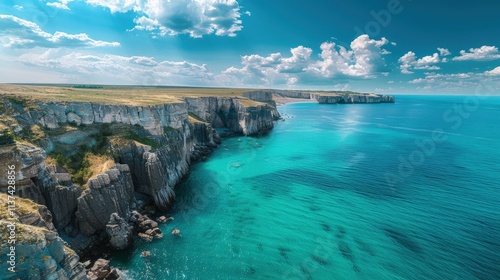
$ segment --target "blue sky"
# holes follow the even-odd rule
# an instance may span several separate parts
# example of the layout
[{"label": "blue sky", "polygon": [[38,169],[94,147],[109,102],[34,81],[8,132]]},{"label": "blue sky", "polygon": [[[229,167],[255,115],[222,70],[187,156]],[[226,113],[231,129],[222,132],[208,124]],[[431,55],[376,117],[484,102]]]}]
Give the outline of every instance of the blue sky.
[{"label": "blue sky", "polygon": [[383,93],[427,93],[452,94],[473,93],[480,84],[486,86],[496,93],[500,85],[500,16],[500,2],[480,0],[472,1],[389,0],[377,1],[365,0],[337,1],[311,0],[306,2],[297,0],[175,0],[167,1],[145,0],[29,0],[25,1],[3,0],[0,5],[0,83],[77,83],[250,87],[296,89],[348,90]]}]

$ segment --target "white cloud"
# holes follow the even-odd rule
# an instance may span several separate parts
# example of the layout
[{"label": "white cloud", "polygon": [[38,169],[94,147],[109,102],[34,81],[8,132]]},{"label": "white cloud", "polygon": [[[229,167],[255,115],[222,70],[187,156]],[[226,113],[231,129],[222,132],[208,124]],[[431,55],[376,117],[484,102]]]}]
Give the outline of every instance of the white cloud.
[{"label": "white cloud", "polygon": [[338,46],[334,43],[328,41],[320,45],[321,50],[320,59],[316,60],[312,59],[312,49],[302,46],[290,49],[291,56],[285,57],[280,53],[274,53],[265,57],[255,54],[242,57],[242,68],[231,67],[222,72],[221,79],[228,82],[235,83],[239,80],[245,84],[256,85],[288,84],[316,82],[320,83],[331,82],[337,78],[372,78],[384,73],[385,62],[383,56],[386,52],[382,47],[389,43],[387,39],[383,38],[379,40],[370,39],[367,35],[361,35],[352,42],[349,50],[342,46]]},{"label": "white cloud", "polygon": [[[104,7],[109,9],[111,13],[132,11],[138,14],[134,21],[135,25],[134,30],[144,30],[151,31],[155,30],[160,36],[169,35],[188,34],[192,37],[201,37],[208,34],[215,34],[219,36],[236,36],[236,33],[242,29],[241,12],[241,8],[237,0],[182,0],[170,1],[148,0],[84,0],[88,5]],[[75,0],[58,0],[60,1],[47,3],[50,6],[63,9],[69,9],[68,4]],[[249,15],[250,12],[245,12]]]},{"label": "white cloud", "polygon": [[378,74],[382,73],[385,63],[383,56],[387,52],[382,47],[390,42],[385,38],[378,40],[371,39],[366,35],[361,35],[354,40],[350,45],[351,51],[342,46],[337,46],[332,42],[325,42],[320,47],[322,51],[320,55],[321,60],[311,64],[307,69],[306,72],[325,78],[331,78],[339,76],[344,76],[370,78]]},{"label": "white cloud", "polygon": [[493,69],[494,70],[486,71],[484,74],[488,76],[500,76],[500,66]]},{"label": "white cloud", "polygon": [[52,7],[60,9],[69,10],[68,3],[72,2],[74,0],[59,0],[59,2],[47,2],[46,5]]},{"label": "white cloud", "polygon": [[16,48],[32,48],[37,46],[46,48],[65,47],[73,48],[80,47],[116,47],[121,45],[117,42],[111,42],[95,40],[91,38],[85,33],[75,34],[70,34],[63,32],[56,32],[53,34],[43,31],[36,23],[29,21],[10,15],[0,15],[0,26],[3,26],[0,30],[0,44],[5,47]]},{"label": "white cloud", "polygon": [[19,11],[23,10],[25,8],[23,6],[19,5],[14,5],[13,8]]},{"label": "white cloud", "polygon": [[49,49],[42,52],[24,54],[17,59],[27,66],[44,69],[45,71],[58,73],[62,77],[71,77],[65,82],[91,82],[95,80],[104,81],[107,83],[124,84],[173,85],[209,85],[214,83],[213,78],[213,74],[207,69],[206,65],[200,65],[184,61],[157,61],[154,57],[134,56],[129,57],[116,55],[99,55],[77,52],[72,52],[62,49]]},{"label": "white cloud", "polygon": [[430,92],[447,92],[454,93],[459,92],[471,94],[485,87],[489,89],[495,89],[500,87],[500,66],[491,71],[481,72],[453,73],[442,74],[431,72],[426,72],[424,78],[420,78],[414,79],[408,82],[410,84],[421,85],[415,89]]},{"label": "white cloud", "polygon": [[460,56],[454,57],[453,60],[460,61],[465,61],[469,60],[478,61],[488,61],[493,60],[500,59],[500,53],[497,47],[493,46],[487,46],[485,45],[479,48],[470,48],[468,52],[464,50],[460,50]]},{"label": "white cloud", "polygon": [[242,68],[231,67],[222,72],[219,78],[230,84],[250,84],[254,85],[287,84],[291,85],[297,83],[298,79],[295,74],[303,72],[305,68],[309,66],[312,49],[301,46],[290,49],[291,57],[283,57],[281,53],[274,53],[264,57],[256,54],[243,56],[241,62]]},{"label": "white cloud", "polygon": [[451,53],[448,49],[444,48],[437,48],[440,53],[440,56],[446,56],[451,55]]},{"label": "white cloud", "polygon": [[425,83],[427,80],[423,78],[420,78],[416,79],[409,81],[409,83],[414,84]]},{"label": "white cloud", "polygon": [[414,73],[413,70],[438,70],[440,69],[437,65],[441,60],[438,53],[434,53],[433,55],[429,56],[425,56],[419,59],[418,60],[415,52],[410,51],[397,60],[400,64],[401,73],[406,74],[410,74]]}]

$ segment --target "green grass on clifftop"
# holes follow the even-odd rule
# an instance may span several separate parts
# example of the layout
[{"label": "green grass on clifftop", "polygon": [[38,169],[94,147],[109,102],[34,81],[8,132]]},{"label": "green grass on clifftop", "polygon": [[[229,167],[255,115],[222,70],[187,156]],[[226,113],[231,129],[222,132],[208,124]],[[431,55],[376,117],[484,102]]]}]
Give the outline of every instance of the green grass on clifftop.
[{"label": "green grass on clifftop", "polygon": [[25,104],[30,101],[65,101],[88,102],[97,102],[111,104],[117,104],[134,106],[139,105],[151,105],[178,102],[185,97],[215,96],[222,97],[236,97],[249,90],[247,89],[221,88],[172,87],[156,87],[134,86],[101,86],[93,87],[81,85],[77,87],[70,85],[66,86],[46,85],[29,85],[7,84],[0,84],[0,95],[20,103]]}]

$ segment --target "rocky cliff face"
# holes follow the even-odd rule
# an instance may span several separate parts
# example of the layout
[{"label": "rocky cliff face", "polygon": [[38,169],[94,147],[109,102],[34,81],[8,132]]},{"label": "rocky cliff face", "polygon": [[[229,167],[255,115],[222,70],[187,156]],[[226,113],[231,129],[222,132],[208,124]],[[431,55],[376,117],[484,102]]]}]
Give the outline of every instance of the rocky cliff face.
[{"label": "rocky cliff face", "polygon": [[86,235],[91,235],[97,232],[105,229],[112,213],[116,213],[121,217],[127,220],[130,216],[131,211],[129,206],[135,201],[134,192],[134,188],[128,165],[117,164],[116,166],[108,170],[103,174],[98,175],[88,181],[88,188],[84,190],[78,199],[78,205],[76,213],[79,228],[82,233]]},{"label": "rocky cliff face", "polygon": [[267,91],[273,95],[281,97],[295,98],[306,99],[312,99],[316,100],[321,104],[338,104],[361,103],[394,103],[396,99],[392,96],[375,94],[371,93],[357,93],[349,92],[351,93],[341,92],[311,92],[291,91],[275,90]]},{"label": "rocky cliff face", "polygon": [[317,100],[321,104],[338,104],[359,103],[394,103],[396,99],[392,96],[372,94],[339,94],[337,95],[313,95],[312,97]]},{"label": "rocky cliff face", "polygon": [[269,100],[267,94],[250,93],[247,95],[256,99],[251,101],[234,98],[209,97],[191,98],[185,99],[188,106],[188,110],[210,124],[215,128],[227,128],[234,132],[246,135],[252,135],[273,128],[273,121],[279,118],[279,114],[274,106],[262,103],[258,100]]},{"label": "rocky cliff face", "polygon": [[0,194],[1,210],[0,228],[2,229],[0,233],[0,255],[5,256],[10,253],[10,246],[7,242],[10,233],[8,230],[14,226],[16,235],[15,254],[15,272],[8,272],[9,263],[3,260],[0,266],[2,270],[2,279],[87,279],[85,269],[78,256],[74,251],[70,249],[54,230],[52,222],[52,216],[45,206],[36,204],[29,200],[19,198],[16,200],[17,206],[15,211],[15,215],[19,220],[18,222],[10,221],[8,217],[2,214],[8,212],[4,208],[8,199],[5,194]]},{"label": "rocky cliff face", "polygon": [[[214,148],[219,141],[218,136],[213,128],[227,128],[236,133],[251,135],[272,128],[274,119],[278,116],[277,110],[272,105],[234,98],[202,97],[200,98],[188,98],[183,102],[145,106],[136,106],[114,105],[85,102],[38,102],[36,110],[22,110],[14,113],[14,117],[19,121],[20,127],[38,125],[46,129],[57,129],[68,124],[76,126],[85,125],[89,126],[105,123],[114,123],[142,127],[160,146],[155,148],[135,142],[120,146],[115,145],[113,149],[118,156],[120,163],[127,164],[130,168],[136,191],[152,195],[157,206],[166,207],[170,204],[174,195],[173,188],[187,172],[192,159],[203,158],[209,150]],[[26,187],[23,195],[41,203],[47,204],[54,214],[56,227],[60,229],[67,225],[75,213],[75,208],[86,200],[77,201],[78,196],[88,196],[72,183],[68,173],[59,167],[46,167],[43,162],[44,154],[37,157],[39,164],[29,162],[33,156],[23,157],[32,168],[24,178]],[[55,140],[71,144],[71,138],[84,137],[86,132],[70,132],[48,141],[44,146],[50,150]],[[194,122],[189,121],[188,111],[202,118]],[[84,226],[88,234],[92,231],[88,226]],[[265,95],[264,100],[269,102],[269,96]],[[244,101],[252,103],[244,105]],[[85,213],[83,209],[77,213]]]},{"label": "rocky cliff face", "polygon": [[269,90],[258,90],[256,91],[252,91],[243,93],[243,96],[251,100],[255,101],[262,102],[270,104],[275,104],[274,100],[273,99],[273,91]]},{"label": "rocky cliff face", "polygon": [[[19,196],[28,198],[40,204],[47,204],[41,192],[35,185],[32,179],[36,177],[39,171],[45,167],[45,162],[46,154],[44,150],[31,144],[20,144],[14,145],[0,147],[0,163],[5,167],[9,165],[16,165],[16,191]],[[0,181],[0,189],[8,185],[6,176],[1,176]]]},{"label": "rocky cliff face", "polygon": [[36,104],[41,110],[27,111],[18,116],[19,119],[51,129],[59,128],[61,124],[66,124],[71,122],[77,125],[88,125],[102,123],[119,123],[131,125],[138,125],[143,127],[153,135],[162,135],[164,127],[171,127],[177,129],[182,127],[183,123],[187,118],[186,104],[182,102],[157,105],[143,106],[135,106],[115,105],[85,102],[41,102]]},{"label": "rocky cliff face", "polygon": [[282,97],[294,98],[303,99],[312,99],[312,94],[307,92],[295,91],[284,91],[274,90],[273,92],[272,90],[272,94]]},{"label": "rocky cliff face", "polygon": [[[0,147],[0,163],[5,166],[10,165],[15,165],[17,170],[16,177],[16,185],[17,189],[16,194],[21,197],[28,198],[40,204],[45,205],[49,208],[54,218],[54,223],[57,229],[61,229],[67,225],[71,220],[77,205],[77,199],[81,193],[81,188],[73,184],[69,174],[64,170],[55,166],[47,166],[45,162],[46,154],[44,150],[40,148],[27,143],[19,143],[16,145]],[[0,181],[0,190],[8,184],[3,177]]]},{"label": "rocky cliff face", "polygon": [[[155,150],[150,146],[135,142],[130,142],[125,145],[113,145],[112,150],[117,154],[120,162],[130,167],[134,186],[136,191],[150,195],[153,198],[156,205],[161,208],[167,208],[170,204],[175,196],[173,188],[189,171],[190,155],[193,150],[194,140],[191,133],[192,126],[186,122],[183,130],[174,130],[166,131],[165,134],[157,139],[162,145]],[[207,135],[199,135],[200,137],[205,138],[210,142],[211,137]]]},{"label": "rocky cliff face", "polygon": [[41,191],[48,207],[54,215],[54,223],[57,229],[60,230],[67,226],[73,218],[78,204],[77,200],[82,192],[82,188],[72,183],[69,173],[61,167],[54,165],[42,165],[37,175],[32,180],[36,182],[35,186]]}]

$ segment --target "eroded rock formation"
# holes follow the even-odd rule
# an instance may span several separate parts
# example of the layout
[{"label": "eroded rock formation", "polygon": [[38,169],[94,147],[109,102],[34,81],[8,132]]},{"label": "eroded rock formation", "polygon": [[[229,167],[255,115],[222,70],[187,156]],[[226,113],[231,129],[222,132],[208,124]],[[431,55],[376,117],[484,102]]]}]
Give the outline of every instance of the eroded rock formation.
[{"label": "eroded rock formation", "polygon": [[126,220],[120,217],[117,213],[113,213],[110,217],[108,224],[106,226],[106,231],[110,239],[109,243],[114,249],[119,250],[125,249],[131,245],[133,241],[132,234],[132,229],[129,225]]},{"label": "eroded rock formation", "polygon": [[91,235],[99,231],[105,230],[111,214],[116,213],[127,221],[130,216],[130,205],[134,200],[134,188],[128,165],[122,164],[117,164],[116,166],[88,181],[88,187],[81,195],[78,199],[78,205],[76,215],[78,221],[78,225],[81,232],[86,235]]},{"label": "eroded rock formation", "polygon": [[[16,206],[13,217],[6,208],[8,199],[7,195],[0,193],[1,211],[0,228],[2,229],[0,233],[0,255],[5,256],[10,253],[10,247],[14,245],[9,242],[10,231],[15,232],[15,272],[10,272],[7,268],[11,265],[6,261],[2,261],[0,268],[2,271],[2,279],[87,279],[85,270],[83,264],[79,262],[79,257],[73,250],[66,246],[66,244],[59,236],[52,223],[52,216],[45,206],[37,204],[29,200],[18,198],[16,200]],[[16,218],[19,220],[11,220],[11,218]]]}]

